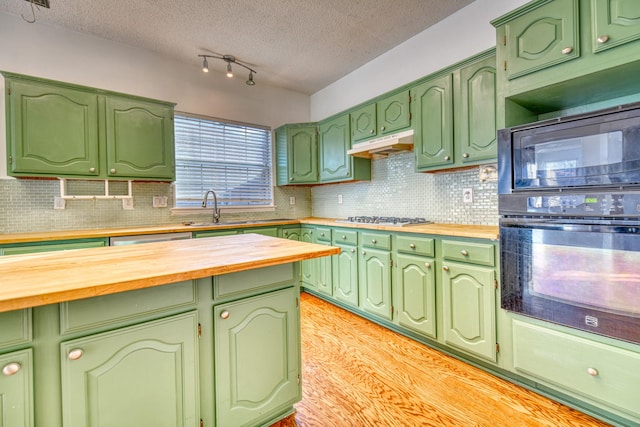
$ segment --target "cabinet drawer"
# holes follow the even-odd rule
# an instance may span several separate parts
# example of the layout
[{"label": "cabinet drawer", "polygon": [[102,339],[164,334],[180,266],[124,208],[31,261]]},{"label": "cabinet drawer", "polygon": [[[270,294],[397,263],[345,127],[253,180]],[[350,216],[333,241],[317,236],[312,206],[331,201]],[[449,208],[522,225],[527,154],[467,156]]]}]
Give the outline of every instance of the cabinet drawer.
[{"label": "cabinet drawer", "polygon": [[23,310],[19,310],[0,313],[0,342],[0,348],[23,344],[31,341],[32,334],[31,309],[25,309]]},{"label": "cabinet drawer", "polygon": [[333,237],[333,244],[357,245],[358,241],[357,235],[357,231],[346,230],[342,230],[338,229],[339,230],[334,230]]},{"label": "cabinet drawer", "polygon": [[469,242],[465,242],[442,240],[442,250],[443,258],[449,260],[461,261],[469,263],[491,266],[495,266],[495,254],[494,245],[490,244]]},{"label": "cabinet drawer", "polygon": [[640,354],[595,342],[539,326],[513,320],[514,348],[514,366],[517,371],[561,387],[614,408],[640,416],[640,400],[637,396],[637,386],[640,382]]},{"label": "cabinet drawer", "polygon": [[381,234],[377,233],[361,232],[361,243],[363,247],[375,248],[391,250],[391,234]]},{"label": "cabinet drawer", "polygon": [[262,268],[249,270],[217,276],[213,277],[213,296],[215,300],[234,298],[256,294],[293,285],[297,279],[296,277],[297,263],[290,263]]},{"label": "cabinet drawer", "polygon": [[65,334],[88,329],[101,329],[125,323],[130,323],[157,313],[162,313],[169,310],[196,305],[197,299],[197,293],[195,281],[189,281],[107,295],[60,303],[60,334]]},{"label": "cabinet drawer", "polygon": [[323,227],[317,227],[316,230],[316,241],[320,242],[331,242],[332,230],[331,228]]},{"label": "cabinet drawer", "polygon": [[425,237],[421,237],[413,235],[398,235],[396,238],[396,250],[401,253],[421,255],[431,257],[435,256],[434,239]]}]

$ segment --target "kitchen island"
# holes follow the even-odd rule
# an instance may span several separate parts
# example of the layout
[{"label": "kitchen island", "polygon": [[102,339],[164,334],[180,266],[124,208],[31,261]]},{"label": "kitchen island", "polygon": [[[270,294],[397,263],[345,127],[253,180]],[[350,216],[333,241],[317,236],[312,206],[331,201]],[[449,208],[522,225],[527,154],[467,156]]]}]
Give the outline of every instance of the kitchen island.
[{"label": "kitchen island", "polygon": [[0,257],[0,354],[2,410],[11,425],[24,426],[198,426],[233,425],[266,425],[291,413],[300,396],[299,283],[298,261],[339,253],[338,248],[250,234],[243,235]]}]

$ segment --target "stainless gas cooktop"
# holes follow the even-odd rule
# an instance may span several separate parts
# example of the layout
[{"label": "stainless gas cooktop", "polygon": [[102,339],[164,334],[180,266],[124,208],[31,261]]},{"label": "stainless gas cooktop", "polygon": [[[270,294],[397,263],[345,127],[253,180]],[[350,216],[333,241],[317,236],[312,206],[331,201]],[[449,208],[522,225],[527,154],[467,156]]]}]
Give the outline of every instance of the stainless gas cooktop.
[{"label": "stainless gas cooktop", "polygon": [[433,223],[423,218],[390,217],[388,216],[351,216],[346,219],[335,220],[336,222],[343,223],[357,223],[377,225],[393,226],[400,227],[414,225],[423,225]]}]

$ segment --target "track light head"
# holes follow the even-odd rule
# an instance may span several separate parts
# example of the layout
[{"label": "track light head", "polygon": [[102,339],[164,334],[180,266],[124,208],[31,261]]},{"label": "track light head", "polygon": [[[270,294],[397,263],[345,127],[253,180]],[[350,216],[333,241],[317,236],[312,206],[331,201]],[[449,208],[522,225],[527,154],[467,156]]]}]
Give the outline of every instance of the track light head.
[{"label": "track light head", "polygon": [[228,62],[227,67],[226,75],[228,78],[232,78],[233,76],[233,74],[231,64],[232,63]]},{"label": "track light head", "polygon": [[203,66],[202,68],[203,72],[208,73],[209,69],[208,66],[208,62],[206,57],[204,57],[203,60]]},{"label": "track light head", "polygon": [[246,82],[246,84],[251,86],[255,85],[255,81],[253,79],[253,71],[250,71],[248,79]]},{"label": "track light head", "polygon": [[232,64],[235,64],[248,70],[249,70],[249,76],[247,81],[246,79],[246,84],[251,86],[255,85],[254,76],[257,72],[250,67],[236,60],[235,56],[231,55],[215,55],[199,54],[198,56],[203,58],[203,64],[202,68],[203,72],[209,72],[208,63],[208,58],[221,59],[227,63],[226,77],[231,78],[234,76],[232,68]]}]

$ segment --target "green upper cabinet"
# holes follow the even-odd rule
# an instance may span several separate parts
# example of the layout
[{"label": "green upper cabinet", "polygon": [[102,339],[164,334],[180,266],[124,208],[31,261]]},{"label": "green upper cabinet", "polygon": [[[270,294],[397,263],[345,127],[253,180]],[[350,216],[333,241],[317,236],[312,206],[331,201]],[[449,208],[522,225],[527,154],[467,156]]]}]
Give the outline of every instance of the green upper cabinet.
[{"label": "green upper cabinet", "polygon": [[174,174],[174,143],[173,108],[167,105],[134,100],[111,96],[107,96],[106,104],[107,175],[111,178],[144,178],[153,177],[173,180]]},{"label": "green upper cabinet", "polygon": [[401,92],[387,96],[374,103],[367,104],[351,111],[350,115],[351,125],[351,139],[352,143],[359,142],[371,138],[384,135],[408,128],[411,124],[410,101],[409,91],[405,90]]},{"label": "green upper cabinet", "polygon": [[8,173],[13,176],[36,176],[76,178],[129,179],[173,181],[175,177],[175,170],[173,123],[173,104],[111,93],[95,89],[3,72],[6,82]]},{"label": "green upper cabinet", "polygon": [[594,52],[602,51],[631,42],[640,38],[640,2],[636,0],[592,0],[593,28],[592,46]]},{"label": "green upper cabinet", "polygon": [[495,54],[485,59],[464,67],[454,74],[455,144],[456,150],[455,159],[462,164],[470,164],[497,158],[497,134],[496,73]]},{"label": "green upper cabinet", "polygon": [[23,176],[49,174],[58,174],[68,176],[88,176],[97,177],[100,173],[99,154],[98,95],[86,91],[60,87],[36,81],[24,81],[7,78],[6,85],[8,171],[10,175]]},{"label": "green upper cabinet", "polygon": [[370,159],[365,159],[351,156],[346,152],[351,148],[350,129],[350,119],[348,114],[347,113],[319,124],[319,174],[320,182],[334,182],[354,180],[369,180],[371,176],[371,164]]},{"label": "green upper cabinet", "polygon": [[508,22],[505,29],[506,59],[505,67],[507,71],[507,78],[513,79],[550,66],[580,57],[579,28],[578,24],[579,16],[578,0],[554,0],[546,2],[537,8]]},{"label": "green upper cabinet", "polygon": [[410,104],[410,98],[409,91],[405,90],[394,95],[389,96],[377,102],[377,116],[378,134],[383,135],[407,128],[411,125]]},{"label": "green upper cabinet", "polygon": [[166,425],[186,427],[196,425],[199,419],[198,382],[198,358],[197,313],[191,312],[64,342],[61,345],[61,369],[63,413],[63,422],[66,427],[83,426],[157,426]]},{"label": "green upper cabinet", "polygon": [[414,134],[414,148],[417,170],[436,166],[440,167],[452,165],[454,160],[453,97],[451,73],[447,75],[426,81],[411,90],[412,102],[412,110]]},{"label": "green upper cabinet", "polygon": [[377,135],[377,127],[376,104],[372,103],[358,108],[354,110],[350,113],[351,129],[351,138],[352,142],[358,142],[373,137]]},{"label": "green upper cabinet", "polygon": [[303,124],[293,124],[283,126],[275,130],[276,138],[276,149],[277,153],[276,166],[277,185],[313,184],[318,182],[318,160],[317,125],[314,123],[307,123]]}]

